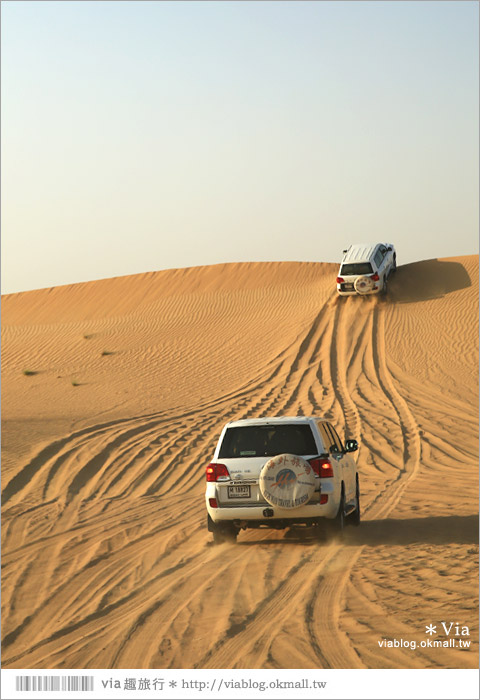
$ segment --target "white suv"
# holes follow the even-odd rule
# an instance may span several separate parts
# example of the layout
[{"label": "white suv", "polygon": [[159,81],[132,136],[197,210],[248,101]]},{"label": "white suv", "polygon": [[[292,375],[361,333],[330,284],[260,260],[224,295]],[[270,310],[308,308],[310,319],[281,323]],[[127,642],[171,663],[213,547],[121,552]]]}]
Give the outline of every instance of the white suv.
[{"label": "white suv", "polygon": [[359,294],[361,295],[378,293],[387,291],[387,280],[389,276],[396,268],[396,254],[394,246],[388,243],[378,243],[376,244],[362,244],[352,245],[347,249],[343,251],[344,254],[336,280],[338,293],[343,296]]},{"label": "white suv", "polygon": [[356,440],[347,440],[345,446],[329,421],[314,417],[277,417],[241,420],[228,423],[222,430],[212,461],[206,468],[206,506],[208,514],[208,530],[213,533],[214,543],[218,544],[227,540],[234,542],[241,528],[267,528],[282,529],[293,525],[316,526],[321,534],[323,530],[322,525],[330,525],[330,529],[342,531],[345,523],[360,525],[360,491],[356,464],[351,453],[359,449]]}]

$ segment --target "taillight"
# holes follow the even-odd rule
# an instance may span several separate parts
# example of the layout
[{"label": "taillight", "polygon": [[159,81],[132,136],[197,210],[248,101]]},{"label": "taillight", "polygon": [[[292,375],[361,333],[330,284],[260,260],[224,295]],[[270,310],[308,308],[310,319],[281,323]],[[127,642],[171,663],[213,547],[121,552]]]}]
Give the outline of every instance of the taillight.
[{"label": "taillight", "polygon": [[215,508],[219,507],[218,506],[217,500],[214,498],[209,498],[209,503],[210,507]]},{"label": "taillight", "polygon": [[320,497],[320,504],[326,504],[328,501],[328,494],[321,494]]},{"label": "taillight", "polygon": [[344,283],[344,279],[342,277],[338,277],[337,276],[336,281],[337,284]]},{"label": "taillight", "polygon": [[207,482],[213,482],[230,480],[230,475],[226,466],[222,464],[214,463],[210,463],[206,469],[206,478]]},{"label": "taillight", "polygon": [[328,458],[314,458],[309,460],[309,464],[311,465],[313,470],[316,474],[322,478],[327,477],[333,477],[333,468]]},{"label": "taillight", "polygon": [[379,279],[380,279],[378,274],[376,273],[372,275],[371,278],[374,281],[379,281]]}]

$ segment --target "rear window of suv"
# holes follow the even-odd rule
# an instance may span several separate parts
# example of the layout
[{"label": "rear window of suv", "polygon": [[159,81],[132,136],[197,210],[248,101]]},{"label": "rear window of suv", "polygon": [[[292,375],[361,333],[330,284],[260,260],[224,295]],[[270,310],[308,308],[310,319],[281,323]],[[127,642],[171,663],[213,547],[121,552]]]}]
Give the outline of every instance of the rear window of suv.
[{"label": "rear window of suv", "polygon": [[264,456],[273,456],[284,453],[299,455],[316,455],[318,450],[309,424],[285,424],[283,425],[265,425],[232,427],[227,429],[219,453],[219,458],[255,457]]},{"label": "rear window of suv", "polygon": [[373,270],[370,263],[366,262],[367,263],[348,263],[342,265],[340,275],[359,275],[372,274]]}]

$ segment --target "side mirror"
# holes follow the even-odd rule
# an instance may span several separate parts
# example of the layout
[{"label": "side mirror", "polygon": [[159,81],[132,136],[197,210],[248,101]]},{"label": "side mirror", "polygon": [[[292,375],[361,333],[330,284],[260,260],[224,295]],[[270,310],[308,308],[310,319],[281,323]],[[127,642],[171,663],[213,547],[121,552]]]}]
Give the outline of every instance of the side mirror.
[{"label": "side mirror", "polygon": [[347,440],[345,443],[345,452],[353,452],[358,450],[358,443],[356,440],[352,439],[351,440]]}]

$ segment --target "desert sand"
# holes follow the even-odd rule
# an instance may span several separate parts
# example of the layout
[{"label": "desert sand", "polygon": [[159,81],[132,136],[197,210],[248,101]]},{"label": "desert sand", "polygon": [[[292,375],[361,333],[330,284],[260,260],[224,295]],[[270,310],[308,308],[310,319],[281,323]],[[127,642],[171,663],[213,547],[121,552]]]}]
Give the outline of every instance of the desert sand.
[{"label": "desert sand", "polygon": [[[162,271],[3,296],[2,324],[2,485],[3,507],[2,654],[4,668],[476,668],[478,658],[478,257],[471,256],[409,263],[396,269],[387,298],[338,298],[335,287],[338,265],[317,263],[241,263]],[[240,533],[237,544],[213,545],[205,524],[204,472],[224,423],[237,418],[302,414],[329,417],[343,436],[358,439],[363,513],[361,528],[348,528],[343,539],[320,543],[285,531],[255,530]],[[425,625],[441,626],[442,621],[455,626],[433,638],[448,641],[457,626],[468,626],[470,649],[380,647],[381,640],[426,641]]]}]

